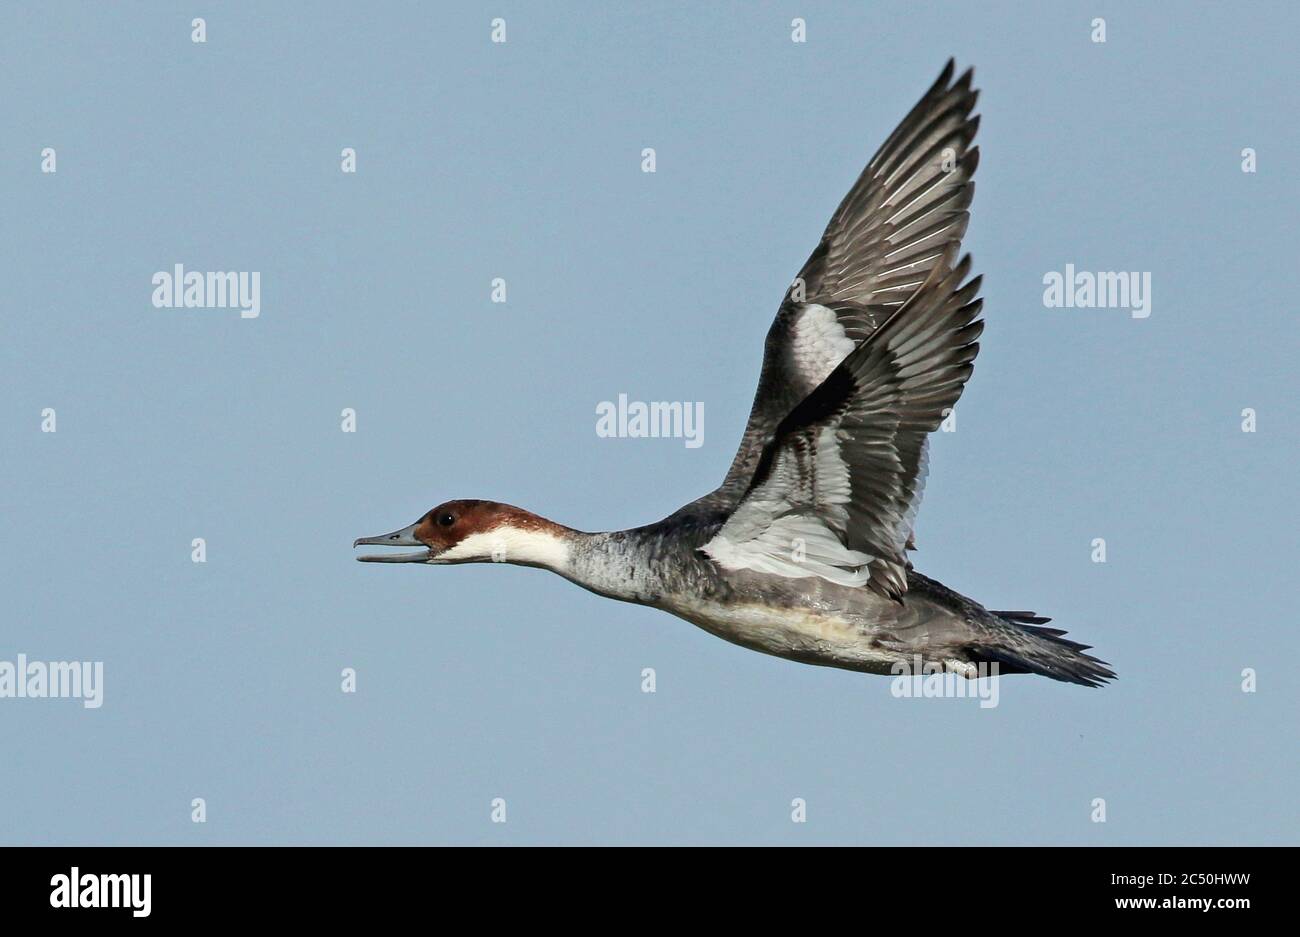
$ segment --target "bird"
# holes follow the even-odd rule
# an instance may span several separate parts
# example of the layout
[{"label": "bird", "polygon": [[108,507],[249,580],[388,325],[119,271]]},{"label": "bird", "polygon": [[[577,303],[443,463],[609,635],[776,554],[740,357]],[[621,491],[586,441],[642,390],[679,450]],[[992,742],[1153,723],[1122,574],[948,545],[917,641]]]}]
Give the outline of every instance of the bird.
[{"label": "bird", "polygon": [[784,294],[765,340],[758,387],[737,453],[720,486],[658,522],[636,528],[592,533],[576,530],[518,507],[489,500],[446,500],[400,530],[353,543],[417,549],[356,556],[361,562],[439,565],[497,562],[547,569],[600,596],[661,609],[737,646],[798,662],[872,674],[952,674],[970,679],[1001,674],[1033,674],[1095,688],[1117,677],[1107,664],[1032,611],[994,611],[913,569],[914,527],[929,467],[928,438],[951,412],[972,373],[983,325],[979,276],[972,277],[969,254],[957,259],[969,219],[979,155],[972,68],[956,77],[953,59],[875,153],[834,213],[819,242]]}]

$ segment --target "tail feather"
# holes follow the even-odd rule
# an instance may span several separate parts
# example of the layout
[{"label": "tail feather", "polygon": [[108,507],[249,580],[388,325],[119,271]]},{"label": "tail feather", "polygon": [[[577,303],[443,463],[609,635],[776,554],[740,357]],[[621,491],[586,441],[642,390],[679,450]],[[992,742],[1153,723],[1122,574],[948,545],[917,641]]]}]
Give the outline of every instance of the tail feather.
[{"label": "tail feather", "polygon": [[1065,631],[1020,622],[1049,620],[1029,613],[993,612],[1003,620],[986,623],[980,640],[966,648],[973,663],[996,663],[1000,673],[1034,673],[1062,681],[1098,688],[1118,676],[1109,667],[1108,663],[1086,653],[1091,647],[1062,637]]}]

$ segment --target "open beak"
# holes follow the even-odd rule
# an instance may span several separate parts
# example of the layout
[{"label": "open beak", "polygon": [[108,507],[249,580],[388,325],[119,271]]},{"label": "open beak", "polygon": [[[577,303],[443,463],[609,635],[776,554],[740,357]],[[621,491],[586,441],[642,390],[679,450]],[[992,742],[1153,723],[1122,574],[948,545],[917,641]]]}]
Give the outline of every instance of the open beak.
[{"label": "open beak", "polygon": [[424,563],[433,558],[433,551],[414,536],[418,522],[400,530],[380,536],[359,538],[354,541],[354,547],[362,545],[377,545],[399,547],[420,547],[419,552],[413,552],[357,556],[360,562],[411,563]]}]

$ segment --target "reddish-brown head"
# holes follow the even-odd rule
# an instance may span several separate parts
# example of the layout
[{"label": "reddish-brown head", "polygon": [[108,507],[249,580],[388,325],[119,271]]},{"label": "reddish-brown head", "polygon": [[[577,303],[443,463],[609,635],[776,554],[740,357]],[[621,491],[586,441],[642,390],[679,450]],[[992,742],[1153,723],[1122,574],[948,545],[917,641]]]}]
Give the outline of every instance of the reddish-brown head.
[{"label": "reddish-brown head", "polygon": [[410,526],[386,535],[358,539],[353,545],[420,546],[427,548],[413,553],[360,556],[358,560],[370,562],[446,564],[489,561],[552,566],[567,552],[568,529],[520,508],[498,502],[478,500],[454,500],[438,505]]}]

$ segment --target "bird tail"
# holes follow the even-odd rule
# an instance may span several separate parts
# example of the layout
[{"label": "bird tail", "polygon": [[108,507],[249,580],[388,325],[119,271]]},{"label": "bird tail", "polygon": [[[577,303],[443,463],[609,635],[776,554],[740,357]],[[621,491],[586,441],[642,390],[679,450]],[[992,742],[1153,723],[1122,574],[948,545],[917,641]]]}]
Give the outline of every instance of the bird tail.
[{"label": "bird tail", "polygon": [[999,673],[1034,673],[1062,681],[1098,688],[1116,677],[1106,662],[1085,653],[1091,647],[1065,638],[1065,630],[1041,626],[1051,620],[1025,611],[989,611],[992,619],[981,622],[979,638],[965,649],[973,663],[997,664]]}]

